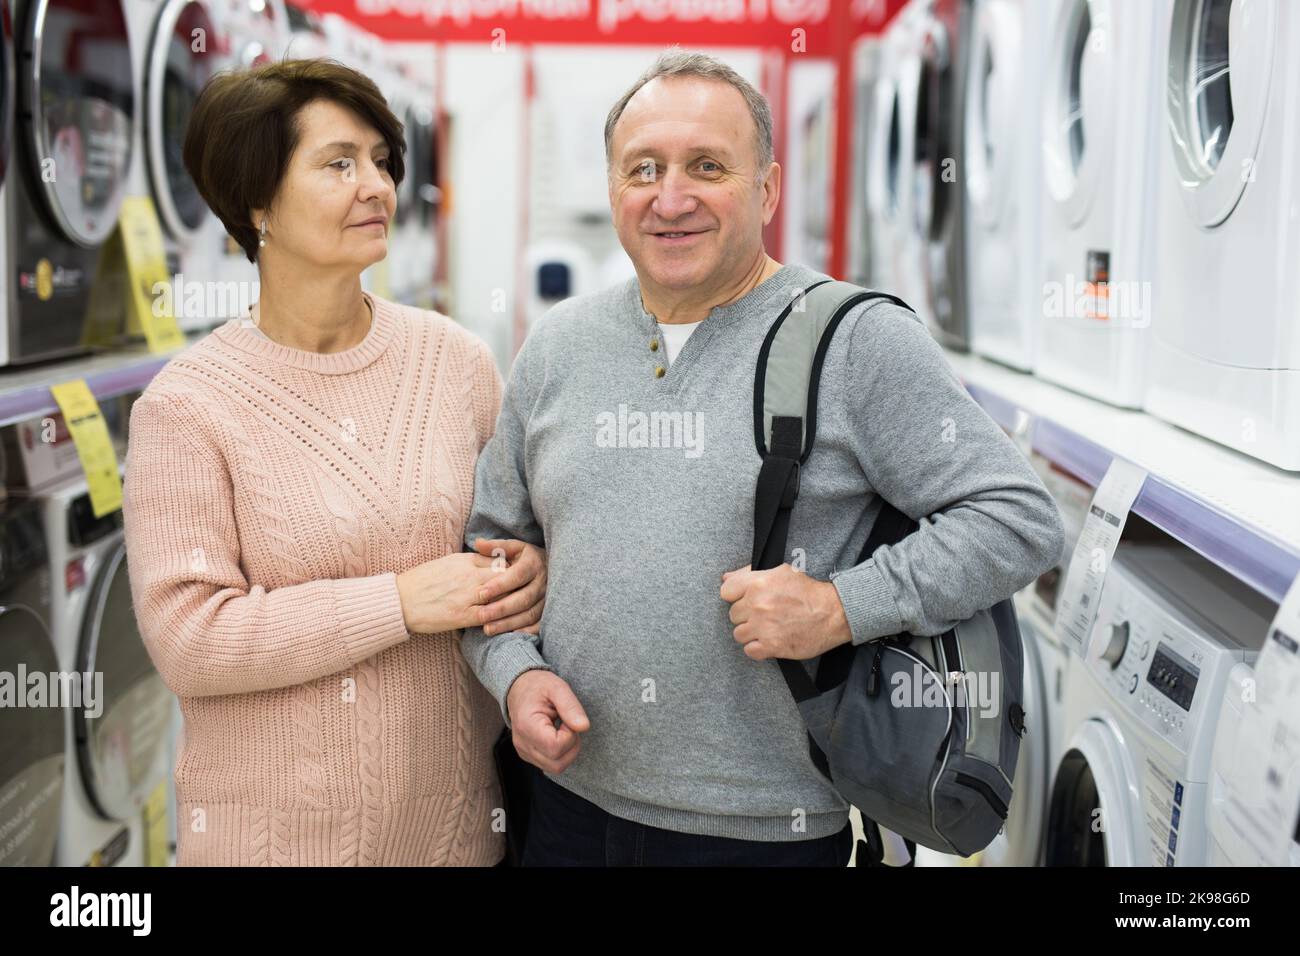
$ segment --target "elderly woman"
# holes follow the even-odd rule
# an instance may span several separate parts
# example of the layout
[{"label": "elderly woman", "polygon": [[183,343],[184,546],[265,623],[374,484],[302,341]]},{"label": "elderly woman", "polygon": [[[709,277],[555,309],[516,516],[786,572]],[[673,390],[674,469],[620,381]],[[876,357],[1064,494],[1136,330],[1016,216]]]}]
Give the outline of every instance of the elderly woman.
[{"label": "elderly woman", "polygon": [[214,77],[195,104],[184,145],[184,161],[202,196],[260,271],[260,300],[246,317],[229,321],[167,363],[132,409],[124,508],[130,577],[141,634],[162,677],[179,698],[185,726],[175,769],[180,864],[493,865],[504,855],[500,793],[490,751],[501,729],[501,711],[465,665],[459,629],[482,623],[492,634],[537,626],[545,588],[545,553],[518,541],[480,541],[477,553],[460,553],[478,454],[494,429],[502,387],[491,353],[481,341],[440,314],[403,307],[361,291],[360,272],[384,256],[402,170],[402,127],[368,77],[329,61],[304,59]]}]

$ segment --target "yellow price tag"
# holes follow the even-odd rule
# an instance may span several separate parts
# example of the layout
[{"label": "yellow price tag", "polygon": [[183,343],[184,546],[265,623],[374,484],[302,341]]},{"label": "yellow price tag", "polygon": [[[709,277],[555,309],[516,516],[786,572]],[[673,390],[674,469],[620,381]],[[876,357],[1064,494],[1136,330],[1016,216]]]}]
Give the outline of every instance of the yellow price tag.
[{"label": "yellow price tag", "polygon": [[51,392],[63,415],[70,434],[73,439],[86,478],[94,515],[97,519],[122,507],[122,489],[116,453],[109,432],[98,403],[83,378],[51,386]]},{"label": "yellow price tag", "polygon": [[171,286],[173,278],[168,272],[161,228],[152,198],[148,196],[128,196],[122,203],[119,222],[129,280],[128,311],[134,318],[133,326],[142,329],[151,352],[169,352],[185,346],[185,338],[176,324]]},{"label": "yellow price tag", "polygon": [[145,866],[168,866],[170,854],[167,827],[167,784],[164,780],[153,790],[143,807],[143,853]]}]

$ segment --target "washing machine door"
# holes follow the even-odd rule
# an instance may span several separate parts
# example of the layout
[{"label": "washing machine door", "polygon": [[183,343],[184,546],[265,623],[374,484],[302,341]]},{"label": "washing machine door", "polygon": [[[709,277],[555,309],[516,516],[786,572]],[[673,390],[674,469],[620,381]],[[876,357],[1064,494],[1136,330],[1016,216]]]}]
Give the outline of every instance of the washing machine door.
[{"label": "washing machine door", "polygon": [[1048,699],[1035,632],[1031,623],[1021,622],[1023,656],[1023,689],[1026,731],[1021,740],[1012,796],[1004,829],[983,852],[981,861],[984,866],[1037,866],[1040,860],[1048,797],[1049,772]]},{"label": "washing machine door", "polygon": [[1085,218],[1097,191],[1106,186],[1104,166],[1114,147],[1114,105],[1115,13],[1110,0],[1066,0],[1061,6],[1050,40],[1043,119],[1043,166],[1048,193],[1069,224],[1076,225]]},{"label": "washing machine door", "polygon": [[921,45],[913,139],[914,186],[917,198],[914,209],[914,225],[918,236],[927,242],[941,239],[951,211],[956,169],[946,165],[956,162],[959,151],[954,135],[954,112],[957,108],[954,39],[940,20],[931,18],[927,22]]},{"label": "washing machine door", "polygon": [[49,679],[59,671],[57,656],[43,618],[30,607],[0,603],[0,866],[52,866],[60,822],[65,766],[64,735],[66,714],[64,707],[51,696],[62,685]]},{"label": "washing machine door", "polygon": [[25,52],[31,56],[24,109],[30,113],[30,123],[23,123],[36,176],[33,183],[54,226],[70,241],[87,249],[101,244],[116,227],[119,209],[125,194],[130,163],[135,104],[132,64],[126,20],[121,0],[36,0],[29,11],[24,40]]},{"label": "washing machine door", "polygon": [[119,540],[109,555],[90,595],[78,652],[79,670],[102,675],[102,712],[89,718],[83,709],[74,711],[73,720],[79,763],[91,803],[107,819],[123,819],[139,811],[150,794],[162,779],[170,716],[174,698],[151,663],[138,630],[131,601],[125,549]]},{"label": "washing machine door", "polygon": [[[1184,207],[1195,226],[1207,229],[1221,224],[1232,212],[1253,177],[1272,85],[1278,26],[1275,0],[1176,0],[1172,5],[1168,38],[1168,64],[1164,102],[1174,168],[1163,173],[1178,176]],[[1231,364],[1233,360],[1222,356],[1220,360]]]},{"label": "washing machine door", "polygon": [[163,226],[178,240],[186,244],[194,238],[209,210],[183,165],[182,150],[186,127],[199,92],[218,68],[215,23],[203,0],[169,0],[160,10],[153,26],[144,81],[144,130],[149,173],[156,204]]},{"label": "washing machine door", "polygon": [[1049,810],[1044,861],[1046,866],[1107,866],[1116,867],[1145,865],[1138,857],[1139,842],[1134,828],[1141,815],[1137,808],[1137,783],[1122,742],[1105,721],[1089,720],[1079,728],[1056,769]]}]

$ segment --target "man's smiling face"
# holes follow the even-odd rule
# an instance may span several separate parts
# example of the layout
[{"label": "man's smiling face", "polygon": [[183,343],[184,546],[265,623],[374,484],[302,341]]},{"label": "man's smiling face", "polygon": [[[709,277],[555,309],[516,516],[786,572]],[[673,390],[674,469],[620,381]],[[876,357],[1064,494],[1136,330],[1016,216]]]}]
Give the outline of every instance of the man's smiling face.
[{"label": "man's smiling face", "polygon": [[664,289],[678,291],[699,287],[722,288],[752,265],[762,248],[762,230],[776,204],[768,201],[761,174],[756,128],[742,93],[726,82],[695,77],[658,77],[641,88],[628,102],[615,127],[610,148],[609,193],[615,228],[643,283],[648,281]]}]

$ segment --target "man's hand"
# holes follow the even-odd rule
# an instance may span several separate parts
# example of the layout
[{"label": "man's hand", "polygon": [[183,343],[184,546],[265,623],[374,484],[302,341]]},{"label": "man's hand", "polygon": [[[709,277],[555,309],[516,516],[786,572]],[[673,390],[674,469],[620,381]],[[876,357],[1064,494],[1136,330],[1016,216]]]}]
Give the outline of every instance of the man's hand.
[{"label": "man's hand", "polygon": [[488,636],[516,631],[538,634],[544,608],[547,579],[547,555],[545,550],[519,540],[478,538],[473,544],[479,555],[493,558],[493,569],[501,572],[478,590],[477,621]]},{"label": "man's hand", "polygon": [[731,604],[730,618],[734,626],[734,639],[741,644],[746,655],[755,660],[778,658],[801,660],[811,659],[853,638],[834,583],[815,580],[785,564],[770,570],[754,571],[748,566],[724,574],[719,596]]},{"label": "man's hand", "polygon": [[[525,672],[515,679],[507,694],[507,709],[510,719],[513,743],[521,758],[544,771],[557,774],[567,768],[579,754],[581,734],[590,729],[590,722],[581,705],[566,682],[550,671],[535,669]],[[563,722],[558,729],[554,726],[557,718]]]}]

